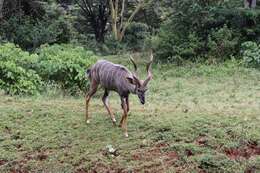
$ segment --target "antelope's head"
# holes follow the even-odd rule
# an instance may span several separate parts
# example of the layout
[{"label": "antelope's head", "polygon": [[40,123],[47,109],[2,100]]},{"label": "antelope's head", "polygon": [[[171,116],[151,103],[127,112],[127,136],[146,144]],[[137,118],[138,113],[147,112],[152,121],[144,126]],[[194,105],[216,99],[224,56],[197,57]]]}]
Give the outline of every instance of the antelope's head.
[{"label": "antelope's head", "polygon": [[145,104],[145,94],[148,89],[148,84],[151,79],[152,79],[152,75],[151,68],[153,60],[153,55],[151,51],[150,61],[147,64],[146,68],[147,74],[147,76],[145,80],[140,80],[138,76],[137,75],[137,66],[132,56],[130,56],[130,59],[133,64],[135,70],[136,71],[132,72],[133,76],[133,78],[127,77],[128,81],[133,85],[135,85],[135,94],[137,94],[139,99],[141,103],[141,104]]}]

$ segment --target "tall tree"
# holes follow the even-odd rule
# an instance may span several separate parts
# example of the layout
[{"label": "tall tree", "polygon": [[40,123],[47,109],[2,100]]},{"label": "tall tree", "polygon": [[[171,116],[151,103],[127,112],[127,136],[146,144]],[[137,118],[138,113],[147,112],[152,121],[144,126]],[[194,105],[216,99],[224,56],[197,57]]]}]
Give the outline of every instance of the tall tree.
[{"label": "tall tree", "polygon": [[3,17],[3,8],[4,0],[0,0],[0,21]]},{"label": "tall tree", "polygon": [[255,8],[256,6],[256,0],[244,0],[244,4],[245,8]]},{"label": "tall tree", "polygon": [[94,32],[96,41],[99,42],[104,42],[104,38],[106,31],[107,22],[109,15],[108,0],[95,0],[97,1],[89,0],[75,0],[75,1],[81,9],[82,11],[83,16],[86,20],[85,21],[90,23],[91,27]]},{"label": "tall tree", "polygon": [[[125,32],[130,23],[132,22],[135,16],[140,10],[143,6],[144,5],[144,1],[142,0],[138,0],[135,2],[134,9],[128,18],[125,15],[126,7],[127,3],[126,0],[109,0],[110,12],[111,20],[111,24],[112,30],[115,40],[119,41],[123,41],[122,40],[125,34]],[[119,8],[121,8],[120,12],[119,9]]]}]

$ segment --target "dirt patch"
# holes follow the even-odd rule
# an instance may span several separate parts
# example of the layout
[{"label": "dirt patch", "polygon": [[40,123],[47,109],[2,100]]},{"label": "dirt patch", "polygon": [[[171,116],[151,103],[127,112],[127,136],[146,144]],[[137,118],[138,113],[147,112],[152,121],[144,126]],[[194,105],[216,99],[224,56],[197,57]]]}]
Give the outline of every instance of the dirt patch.
[{"label": "dirt patch", "polygon": [[[133,168],[127,168],[123,166],[125,165],[120,165],[116,160],[112,161],[113,162],[109,164],[105,163],[101,160],[93,161],[89,169],[83,168],[79,168],[74,171],[77,173],[96,173],[100,172],[109,173],[126,173],[130,172],[135,173],[141,172],[158,173],[162,173],[167,171],[167,168],[174,166],[175,163],[179,158],[178,154],[174,151],[169,151],[166,149],[170,146],[166,143],[157,143],[150,147],[143,147],[136,150],[131,154],[131,161],[140,163]],[[106,156],[106,154],[102,153],[103,156]]]},{"label": "dirt patch", "polygon": [[137,168],[135,168],[134,172],[156,172],[161,173],[159,172],[164,172],[168,169],[167,168],[174,166],[175,162],[179,159],[177,152],[173,151],[167,151],[167,148],[170,146],[166,143],[159,143],[157,144],[156,144],[152,147],[147,148],[143,148],[136,151],[132,154],[132,159],[136,161],[139,161],[145,163],[149,163],[151,164],[143,165],[142,165]]},{"label": "dirt patch", "polygon": [[7,160],[0,160],[0,166],[4,165],[6,162],[7,164]]},{"label": "dirt patch", "polygon": [[225,154],[231,159],[238,160],[236,159],[242,158],[249,159],[251,157],[256,155],[260,155],[260,146],[259,146],[255,143],[249,143],[249,144],[236,148],[228,148],[224,150]]},{"label": "dirt patch", "polygon": [[196,144],[200,146],[206,146],[208,142],[208,140],[206,136],[200,136],[195,140],[195,144]]},{"label": "dirt patch", "polygon": [[47,159],[48,157],[48,152],[42,151],[41,152],[31,153],[27,153],[25,156],[25,160],[28,160],[26,161],[31,160],[37,160],[42,161]]},{"label": "dirt patch", "polygon": [[[26,173],[31,171],[29,169],[28,171],[27,163],[31,160],[43,161],[47,159],[49,154],[52,151],[47,151],[47,150],[45,151],[38,151],[27,153],[24,156],[21,160],[16,160],[9,163],[10,167],[10,172],[13,173]],[[0,165],[1,167],[1,162]]]},{"label": "dirt patch", "polygon": [[112,163],[111,165],[108,165],[104,163],[100,160],[97,161],[93,162],[92,162],[90,170],[83,169],[79,169],[75,172],[80,173],[100,173],[98,172],[107,173],[128,173],[129,171],[123,168],[119,167],[120,166],[116,163]]},{"label": "dirt patch", "polygon": [[256,173],[256,168],[254,167],[250,167],[248,168],[243,172],[246,173]]},{"label": "dirt patch", "polygon": [[187,149],[185,151],[186,156],[189,157],[194,155],[195,154],[191,151],[193,150]]}]

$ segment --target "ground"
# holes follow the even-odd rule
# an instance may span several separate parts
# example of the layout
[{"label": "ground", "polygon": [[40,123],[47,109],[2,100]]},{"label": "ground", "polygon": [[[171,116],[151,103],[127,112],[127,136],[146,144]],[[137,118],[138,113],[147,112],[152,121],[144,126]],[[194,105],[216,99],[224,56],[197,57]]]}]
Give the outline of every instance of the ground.
[{"label": "ground", "polygon": [[[57,94],[52,90],[39,96],[28,97],[0,95],[0,172],[116,172],[202,172],[260,172],[260,72],[256,70],[242,67],[234,61],[225,64],[208,66],[191,64],[184,67],[179,67],[172,65],[155,65],[153,70],[154,76],[149,88],[146,105],[142,106],[139,102],[137,97],[132,95],[130,99],[130,112],[128,124],[129,138],[125,138],[121,129],[113,126],[101,100],[102,88],[90,102],[90,113],[92,117],[90,124],[86,124],[84,114],[84,97],[76,97],[64,96]],[[109,100],[118,120],[120,120],[121,113],[119,97],[114,93]]]}]

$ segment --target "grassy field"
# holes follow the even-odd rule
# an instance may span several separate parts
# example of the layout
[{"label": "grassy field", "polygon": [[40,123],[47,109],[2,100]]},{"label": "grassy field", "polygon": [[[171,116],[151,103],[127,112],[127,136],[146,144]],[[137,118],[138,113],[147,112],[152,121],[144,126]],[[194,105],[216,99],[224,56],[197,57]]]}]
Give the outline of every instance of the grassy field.
[{"label": "grassy field", "polygon": [[[108,115],[101,101],[102,89],[97,93],[95,98],[90,102],[91,124],[86,125],[84,114],[84,97],[65,97],[51,92],[35,97],[12,97],[0,94],[0,172],[112,172],[211,172],[260,172],[260,71],[240,67],[235,63],[225,63],[227,64],[209,66],[203,65],[193,65],[182,67],[177,67],[173,65],[154,65],[154,79],[151,83],[147,98],[147,105],[141,106],[136,96],[130,96],[130,113],[128,122],[129,138],[124,138],[122,130],[118,127],[113,127]],[[120,108],[120,99],[114,92],[110,98],[110,103],[116,115],[118,121],[122,112]],[[112,147],[116,151],[109,151]]]}]

